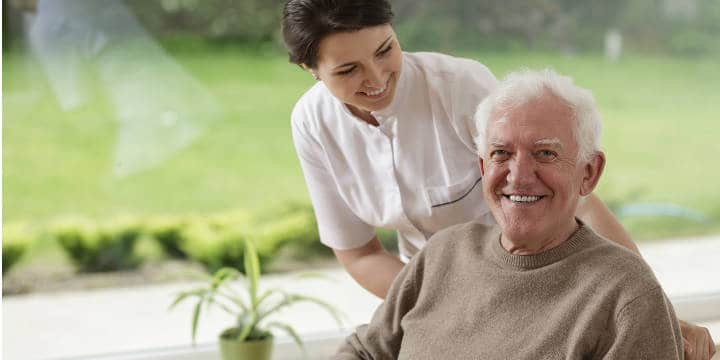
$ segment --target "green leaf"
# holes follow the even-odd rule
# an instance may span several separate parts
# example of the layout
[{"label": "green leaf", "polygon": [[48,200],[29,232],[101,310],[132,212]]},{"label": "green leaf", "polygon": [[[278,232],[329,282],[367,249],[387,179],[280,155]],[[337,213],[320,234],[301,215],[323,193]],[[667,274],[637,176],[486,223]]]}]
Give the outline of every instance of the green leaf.
[{"label": "green leaf", "polygon": [[317,298],[312,297],[303,295],[293,295],[293,301],[297,300],[297,302],[308,302],[313,303],[323,308],[333,317],[337,324],[339,328],[342,328],[343,324],[342,318],[344,317],[348,323],[350,322],[347,316],[337,309],[328,303],[324,301]]},{"label": "green leaf", "polygon": [[236,305],[244,312],[249,311],[249,309],[247,305],[243,302],[241,297],[236,293],[228,294],[222,291],[218,291],[217,294],[218,295],[226,299]]},{"label": "green leaf", "polygon": [[258,322],[262,321],[266,317],[278,311],[283,308],[299,302],[309,302],[317,305],[327,310],[337,323],[339,328],[342,328],[343,324],[343,317],[348,320],[347,316],[345,315],[328,303],[316,298],[308,296],[296,294],[290,294],[280,303],[266,311],[259,314]]},{"label": "green leaf", "polygon": [[197,327],[201,310],[201,306],[203,302],[204,301],[201,301],[196,304],[193,314],[192,323],[192,341],[193,347],[196,343],[196,335]]},{"label": "green leaf", "polygon": [[245,341],[248,336],[252,331],[257,324],[258,320],[257,313],[253,311],[246,314],[249,318],[248,321],[244,322],[243,326],[237,338],[238,341]]},{"label": "green leaf", "polygon": [[274,294],[278,294],[283,295],[284,299],[288,297],[288,295],[284,290],[277,288],[267,289],[258,299],[257,302],[257,307],[258,307],[268,298]]},{"label": "green leaf", "polygon": [[248,290],[251,300],[251,305],[253,309],[256,308],[257,302],[257,290],[260,273],[260,269],[258,255],[253,240],[249,238],[245,240],[245,249],[244,264],[245,272],[248,282]]},{"label": "green leaf", "polygon": [[207,290],[204,288],[198,288],[196,289],[187,291],[179,293],[173,302],[168,308],[168,309],[172,309],[180,303],[186,299],[191,296],[197,296],[201,298],[205,293]]},{"label": "green leaf", "polygon": [[305,348],[301,338],[297,332],[290,326],[286,324],[278,322],[271,322],[266,325],[268,329],[272,328],[276,328],[281,330],[287,333],[291,337],[301,350],[303,354],[303,358],[307,359],[308,355]]},{"label": "green leaf", "polygon": [[218,302],[215,303],[215,304],[228,314],[231,315],[236,316],[238,312],[234,309],[231,308],[225,304]]},{"label": "green leaf", "polygon": [[241,273],[235,269],[230,267],[223,267],[215,272],[213,276],[211,286],[213,289],[217,289],[228,281],[228,280],[232,281],[242,277]]}]

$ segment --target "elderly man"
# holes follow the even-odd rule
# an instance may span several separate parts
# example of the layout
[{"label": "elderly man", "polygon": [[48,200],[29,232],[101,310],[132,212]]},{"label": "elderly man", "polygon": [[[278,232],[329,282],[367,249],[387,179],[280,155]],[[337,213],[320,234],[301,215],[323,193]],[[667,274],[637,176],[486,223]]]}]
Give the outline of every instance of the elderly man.
[{"label": "elderly man", "polygon": [[683,359],[683,345],[678,322],[671,306],[649,267],[637,255],[602,238],[574,217],[578,201],[593,191],[603,171],[605,158],[599,148],[600,122],[591,93],[575,86],[569,78],[546,70],[512,73],[479,107],[477,116],[479,163],[483,176],[483,192],[498,225],[493,228],[474,223],[459,225],[437,233],[422,252],[416,255],[397,277],[386,300],[376,312],[371,322],[346,339],[335,359]]}]

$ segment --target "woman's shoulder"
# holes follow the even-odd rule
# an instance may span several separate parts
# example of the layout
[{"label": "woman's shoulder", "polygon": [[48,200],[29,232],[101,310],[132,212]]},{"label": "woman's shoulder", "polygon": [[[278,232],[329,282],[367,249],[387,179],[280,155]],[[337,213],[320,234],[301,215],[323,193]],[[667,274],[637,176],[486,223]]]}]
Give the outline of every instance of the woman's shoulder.
[{"label": "woman's shoulder", "polygon": [[[477,105],[490,91],[496,87],[498,81],[487,66],[475,60],[437,53],[426,52],[407,53],[408,62],[412,64],[424,75],[429,86],[444,103],[455,104],[452,108],[473,113]],[[463,114],[455,114],[459,117]]]},{"label": "woman's shoulder", "polygon": [[321,115],[333,111],[334,107],[334,98],[330,93],[326,86],[321,82],[318,82],[310,88],[299,98],[294,107],[291,114],[291,121],[295,127],[301,123],[307,123],[325,117]]},{"label": "woman's shoulder", "polygon": [[450,75],[457,78],[466,78],[467,75],[472,75],[473,77],[484,76],[489,76],[495,83],[495,78],[487,66],[476,60],[468,58],[458,57],[446,54],[434,52],[407,52],[403,53],[409,62],[424,70],[425,72],[446,75]]}]

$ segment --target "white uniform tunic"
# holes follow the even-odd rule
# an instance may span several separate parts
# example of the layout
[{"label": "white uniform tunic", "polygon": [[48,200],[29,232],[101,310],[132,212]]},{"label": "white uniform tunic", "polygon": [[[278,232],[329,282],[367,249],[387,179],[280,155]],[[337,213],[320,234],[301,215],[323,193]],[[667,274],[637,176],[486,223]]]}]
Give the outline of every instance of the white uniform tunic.
[{"label": "white uniform tunic", "polygon": [[380,125],[375,127],[352,115],[345,105],[331,94],[322,81],[318,82],[301,97],[292,113],[292,127],[294,142],[317,218],[321,242],[335,249],[353,249],[366,244],[374,235],[374,227],[397,229],[401,255],[405,261],[422,248],[432,233],[454,224],[475,220],[488,223],[493,221],[482,195],[478,159],[473,140],[476,133],[473,118],[476,107],[498,82],[485,66],[475,61],[433,53],[404,53],[402,66],[393,101],[387,108],[372,113]]}]

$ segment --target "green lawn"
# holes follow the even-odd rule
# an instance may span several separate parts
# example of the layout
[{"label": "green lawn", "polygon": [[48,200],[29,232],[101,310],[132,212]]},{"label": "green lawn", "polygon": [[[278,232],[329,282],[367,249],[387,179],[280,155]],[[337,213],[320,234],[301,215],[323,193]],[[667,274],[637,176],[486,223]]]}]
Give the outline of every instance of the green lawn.
[{"label": "green lawn", "polygon": [[[118,129],[113,110],[99,85],[91,104],[69,112],[60,109],[39,66],[27,57],[12,53],[3,56],[3,222],[23,220],[41,223],[66,214],[79,214],[100,218],[123,214],[212,212],[238,208],[266,210],[290,201],[308,199],[292,144],[289,126],[289,115],[295,100],[313,83],[312,79],[280,54],[260,55],[237,49],[220,49],[213,51],[175,54],[175,59],[221,103],[226,113],[208,128],[197,141],[157,167],[126,177],[115,177],[112,172],[114,144]],[[464,55],[481,60],[498,76],[524,65],[532,67],[549,66],[574,77],[578,83],[593,90],[605,120],[604,141],[608,162],[599,191],[601,197],[614,206],[628,202],[653,202],[672,203],[704,213],[709,221],[702,222],[664,217],[636,217],[622,219],[637,239],[720,232],[720,170],[718,164],[720,124],[717,106],[720,102],[720,63],[716,60],[671,59],[658,56],[629,56],[617,64],[607,64],[601,57],[519,53],[474,53]]]}]

